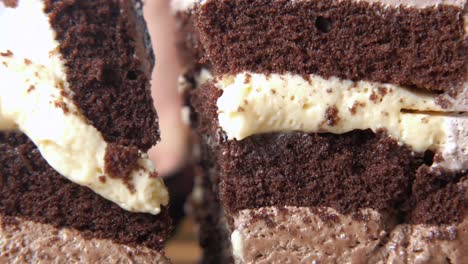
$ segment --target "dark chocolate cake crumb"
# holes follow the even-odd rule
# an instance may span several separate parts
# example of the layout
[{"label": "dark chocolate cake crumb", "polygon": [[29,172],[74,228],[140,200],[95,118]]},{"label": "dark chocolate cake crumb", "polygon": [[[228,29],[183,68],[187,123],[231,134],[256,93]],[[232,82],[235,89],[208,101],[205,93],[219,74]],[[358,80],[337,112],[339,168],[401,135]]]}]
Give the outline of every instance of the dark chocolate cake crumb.
[{"label": "dark chocolate cake crumb", "polygon": [[139,52],[146,48],[145,36],[140,36],[138,20],[135,16],[134,1],[115,1],[111,0],[93,1],[61,1],[45,0],[45,6],[52,26],[56,33],[56,37],[60,45],[60,50],[65,60],[65,65],[67,69],[67,79],[74,94],[73,100],[81,110],[85,116],[103,135],[106,141],[120,145],[137,146],[144,151],[148,150],[159,138],[157,116],[153,106],[149,81],[152,63],[151,55]]},{"label": "dark chocolate cake crumb", "polygon": [[383,87],[378,87],[378,92],[381,97],[384,97],[387,93],[387,91],[388,93],[387,88]]},{"label": "dark chocolate cake crumb", "polygon": [[349,0],[339,1],[319,0],[315,1],[261,0],[234,0],[228,1],[208,0],[195,12],[195,19],[208,61],[212,64],[217,74],[233,74],[245,71],[264,73],[294,73],[302,75],[316,74],[327,78],[333,76],[354,81],[365,80],[420,88],[454,95],[462,91],[463,84],[467,79],[466,71],[468,43],[465,36],[464,9],[459,7],[448,5],[440,5],[420,9],[401,6],[397,8],[388,7],[377,3],[360,2]]},{"label": "dark chocolate cake crumb", "polygon": [[4,57],[10,57],[14,55],[10,50],[5,51],[7,52],[0,52],[0,55]]},{"label": "dark chocolate cake crumb", "polygon": [[106,183],[106,181],[107,181],[105,176],[99,176],[99,181],[102,183]]},{"label": "dark chocolate cake crumb", "polygon": [[375,91],[372,91],[371,95],[369,96],[369,100],[370,100],[375,103],[378,103],[379,101],[379,97]]},{"label": "dark chocolate cake crumb", "polygon": [[327,108],[325,115],[326,124],[330,126],[334,126],[337,125],[340,120],[340,118],[338,115],[339,112],[336,106],[332,106]]},{"label": "dark chocolate cake crumb", "polygon": [[167,208],[163,208],[161,213],[155,216],[150,214],[129,212],[96,194],[92,190],[71,182],[59,174],[47,164],[36,147],[25,135],[17,133],[0,133],[0,214],[4,216],[19,217],[24,219],[51,225],[59,228],[67,227],[79,230],[84,237],[89,238],[109,239],[122,244],[146,246],[153,249],[161,250],[163,246],[162,242],[171,234],[171,224],[168,214]]},{"label": "dark chocolate cake crumb", "polygon": [[124,180],[128,181],[130,177],[131,172],[138,168],[138,160],[140,156],[138,148],[134,147],[128,147],[119,145],[117,144],[111,143],[107,145],[104,159],[105,163],[105,171],[110,177]]},{"label": "dark chocolate cake crumb", "polygon": [[35,86],[34,85],[30,85],[30,86],[27,90],[28,93],[32,92],[35,88]]},{"label": "dark chocolate cake crumb", "polygon": [[366,105],[366,103],[364,102],[355,101],[353,105],[349,110],[353,116],[354,115],[356,114],[359,107],[365,107]]},{"label": "dark chocolate cake crumb", "polygon": [[[56,108],[61,108],[64,113],[66,114],[70,112],[70,110],[65,102],[61,101],[56,101],[55,100],[54,105]],[[31,86],[27,91],[29,92],[33,90],[34,90],[34,86]]]}]

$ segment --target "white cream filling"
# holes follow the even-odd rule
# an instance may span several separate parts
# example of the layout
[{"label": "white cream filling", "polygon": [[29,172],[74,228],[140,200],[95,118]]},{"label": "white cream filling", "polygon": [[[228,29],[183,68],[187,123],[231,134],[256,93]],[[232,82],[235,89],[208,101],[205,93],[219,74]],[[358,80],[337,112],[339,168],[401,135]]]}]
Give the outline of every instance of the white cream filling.
[{"label": "white cream filling", "polygon": [[58,172],[73,182],[90,188],[96,193],[130,211],[159,214],[161,205],[168,204],[168,193],[161,178],[152,176],[157,175],[154,166],[144,153],[138,161],[140,168],[132,172],[130,178],[135,190],[130,190],[123,180],[110,177],[105,170],[104,158],[107,144],[100,132],[82,115],[71,99],[73,95],[66,80],[65,66],[59,51],[59,45],[55,38],[55,34],[44,11],[43,1],[35,0],[21,0],[16,8],[6,8],[0,1],[0,52],[4,54],[0,56],[0,130],[18,129],[24,133],[35,143],[45,160]]},{"label": "white cream filling", "polygon": [[239,230],[235,229],[231,234],[231,243],[233,256],[236,261],[236,263],[242,262],[244,259],[243,254],[244,248],[243,241],[245,240]]},{"label": "white cream filling", "polygon": [[437,6],[442,5],[454,6],[462,8],[464,7],[466,0],[353,0],[356,2],[366,2],[384,5],[384,6],[393,7],[393,8],[402,6],[405,7],[424,8]]},{"label": "white cream filling", "polygon": [[[195,85],[195,87],[199,87],[210,80],[214,78],[213,77],[212,73],[208,70],[209,69],[203,68],[194,76],[195,78],[195,84],[191,84],[183,75],[180,75],[178,79],[178,86],[177,84],[179,95],[184,96],[183,94],[188,91],[194,88],[192,85]],[[181,118],[184,124],[189,125],[190,125],[190,117],[191,111],[189,106],[183,106],[181,110]]]},{"label": "white cream filling", "polygon": [[[402,6],[406,7],[423,8],[431,7],[441,5],[445,5],[454,6],[462,8],[464,7],[466,0],[354,0],[354,2],[367,2],[373,4],[380,4],[389,7],[396,8]],[[187,11],[194,8],[195,5],[200,4],[200,5],[204,4],[208,0],[172,0],[171,2],[172,10],[176,11]],[[311,1],[313,0],[291,0],[291,2],[304,2]]]},{"label": "white cream filling", "polygon": [[[298,75],[286,74],[272,74],[268,76],[262,74],[242,73],[232,76],[222,76],[216,82],[217,88],[223,90],[223,94],[217,101],[219,126],[226,132],[228,139],[241,140],[249,136],[262,133],[292,131],[315,132],[328,132],[340,134],[359,129],[386,130],[389,135],[401,143],[411,146],[414,151],[421,152],[429,149],[446,153],[457,153],[466,157],[457,157],[450,166],[454,169],[466,166],[467,149],[457,149],[460,140],[466,141],[466,128],[468,124],[468,115],[462,114],[442,113],[445,109],[438,105],[432,95],[423,91],[415,91],[388,84],[381,84],[363,81],[355,82],[335,78],[325,79],[311,74],[307,80]],[[453,133],[460,133],[460,129],[462,134],[454,137]],[[459,127],[458,132],[453,127]]]},{"label": "white cream filling", "polygon": [[171,9],[175,12],[182,11],[188,11],[192,9],[196,4],[206,1],[207,0],[171,0]]}]

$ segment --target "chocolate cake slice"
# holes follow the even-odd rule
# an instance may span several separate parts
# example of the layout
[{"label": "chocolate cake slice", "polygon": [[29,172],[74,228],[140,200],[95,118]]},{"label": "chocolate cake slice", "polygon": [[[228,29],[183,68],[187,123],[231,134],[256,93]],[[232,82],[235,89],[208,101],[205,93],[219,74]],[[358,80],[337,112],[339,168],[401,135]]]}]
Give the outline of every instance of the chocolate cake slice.
[{"label": "chocolate cake slice", "polygon": [[437,263],[465,263],[468,257],[466,252],[468,192],[468,109],[466,43],[466,1],[402,1],[380,0],[298,1],[282,0],[266,1],[228,0],[176,1],[172,5],[180,23],[180,49],[188,69],[182,83],[186,95],[193,129],[200,142],[199,165],[203,172],[194,196],[205,209],[193,210],[202,230],[210,230],[200,236],[206,263]]},{"label": "chocolate cake slice", "polygon": [[162,251],[164,242],[171,232],[171,222],[168,213],[168,191],[145,152],[159,140],[158,120],[151,96],[150,79],[154,58],[142,11],[142,2],[112,0],[98,1],[21,0],[17,1],[0,1],[0,240],[0,263],[43,263],[56,262],[89,263],[164,263],[169,262]]}]

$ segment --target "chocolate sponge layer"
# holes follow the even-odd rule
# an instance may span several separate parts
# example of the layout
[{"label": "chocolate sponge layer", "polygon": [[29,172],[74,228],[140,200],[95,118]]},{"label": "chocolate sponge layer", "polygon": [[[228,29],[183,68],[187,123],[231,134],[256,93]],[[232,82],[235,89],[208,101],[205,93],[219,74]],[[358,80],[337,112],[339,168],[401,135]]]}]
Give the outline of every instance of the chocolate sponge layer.
[{"label": "chocolate sponge layer", "polygon": [[60,50],[65,60],[65,65],[67,69],[67,79],[74,94],[73,99],[82,112],[101,133],[108,142],[129,146],[136,146],[145,151],[159,140],[159,134],[156,111],[153,106],[149,79],[151,75],[154,59],[149,39],[142,15],[142,2],[133,0],[129,1],[106,0],[98,1],[60,1],[46,0],[45,5],[52,28],[56,31],[56,37],[60,45]]},{"label": "chocolate sponge layer", "polygon": [[278,73],[317,74],[325,77],[336,76],[343,79],[362,80],[390,83],[448,93],[453,95],[462,91],[463,82],[467,81],[466,69],[468,44],[466,40],[463,16],[464,10],[460,7],[441,5],[421,9],[404,7],[394,8],[366,2],[349,0],[339,1],[320,0],[314,1],[266,0],[253,1],[245,0],[220,1],[215,0],[208,0],[196,10],[196,22],[206,54],[206,59],[214,67],[216,74],[232,74],[244,71],[250,71],[262,73]]},{"label": "chocolate sponge layer", "polygon": [[10,133],[0,132],[0,215],[8,217],[15,217],[36,222],[52,225],[59,228],[64,227],[76,229],[86,238],[109,239],[121,244],[145,246],[152,249],[160,250],[171,231],[171,222],[169,218],[167,208],[163,208],[161,213],[156,216],[144,213],[134,213],[124,210],[115,204],[101,197],[88,188],[72,183],[49,166],[33,143],[25,135],[18,133]]}]

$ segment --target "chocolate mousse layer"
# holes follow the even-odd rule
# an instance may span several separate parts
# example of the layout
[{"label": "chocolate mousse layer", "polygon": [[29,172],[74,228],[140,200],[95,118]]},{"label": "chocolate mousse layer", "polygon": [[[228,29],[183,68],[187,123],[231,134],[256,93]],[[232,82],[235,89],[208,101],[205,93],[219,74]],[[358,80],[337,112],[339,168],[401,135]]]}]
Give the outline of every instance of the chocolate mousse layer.
[{"label": "chocolate mousse layer", "polygon": [[357,221],[350,215],[343,215],[330,208],[286,207],[265,207],[257,209],[249,209],[241,211],[233,216],[234,220],[234,230],[231,239],[234,248],[233,253],[238,263],[313,263],[314,261],[324,263],[464,263],[467,257],[465,250],[468,237],[468,218],[459,224],[438,226],[397,224],[396,219],[390,215],[369,209],[362,209],[358,211],[363,218]]},{"label": "chocolate mousse layer", "polygon": [[170,263],[162,252],[155,251],[143,246],[130,247],[125,245],[117,244],[109,240],[92,238],[92,239],[85,238],[78,231],[68,228],[56,228],[50,225],[37,223],[16,218],[0,216],[0,262],[5,263],[156,263],[160,264],[165,263]]},{"label": "chocolate mousse layer", "polygon": [[213,66],[216,74],[233,74],[245,71],[260,73],[280,73],[315,74],[325,77],[336,76],[342,79],[373,81],[427,89],[439,93],[447,93],[453,96],[463,91],[463,84],[467,81],[466,68],[466,53],[468,46],[465,35],[464,8],[460,6],[443,4],[418,8],[405,6],[402,0],[400,6],[384,5],[374,1],[354,1],[350,0],[336,1],[323,0],[311,1],[261,0],[257,1],[239,0],[226,1],[208,0],[196,8],[196,24],[201,36],[206,58]]},{"label": "chocolate mousse layer", "polygon": [[343,134],[291,132],[258,134],[240,141],[234,140],[227,140],[222,130],[218,127],[216,101],[222,91],[208,83],[192,93],[192,104],[197,115],[193,121],[199,134],[204,134],[202,152],[211,153],[219,175],[219,189],[221,200],[228,214],[232,214],[240,210],[270,206],[321,206],[330,207],[341,213],[351,213],[361,208],[367,208],[395,213],[404,223],[428,223],[433,224],[452,223],[461,221],[468,205],[466,194],[466,186],[458,184],[466,180],[467,171],[449,172],[431,167],[434,162],[434,152],[415,153],[407,146],[401,145],[382,131],[375,133],[369,130],[356,130]]},{"label": "chocolate mousse layer", "polygon": [[66,62],[67,74],[67,80],[74,94],[73,99],[82,112],[103,135],[106,141],[120,145],[137,146],[145,152],[159,140],[158,119],[152,102],[149,78],[154,62],[154,56],[151,48],[151,44],[143,18],[141,0],[124,1],[107,0],[101,1],[59,1],[45,0],[45,7],[52,27],[56,33],[56,38],[60,45],[60,50]]},{"label": "chocolate mousse layer", "polygon": [[142,246],[158,251],[162,249],[164,241],[169,237],[171,230],[171,222],[168,215],[167,208],[163,207],[161,213],[155,215],[144,213],[133,213],[125,210],[98,195],[91,190],[71,182],[51,168],[43,158],[33,143],[25,135],[18,133],[0,132],[0,215],[2,219],[9,218],[17,218],[22,221],[26,220],[31,222],[45,224],[57,229],[65,228],[78,231],[83,239],[105,239],[120,244],[132,246]]}]

